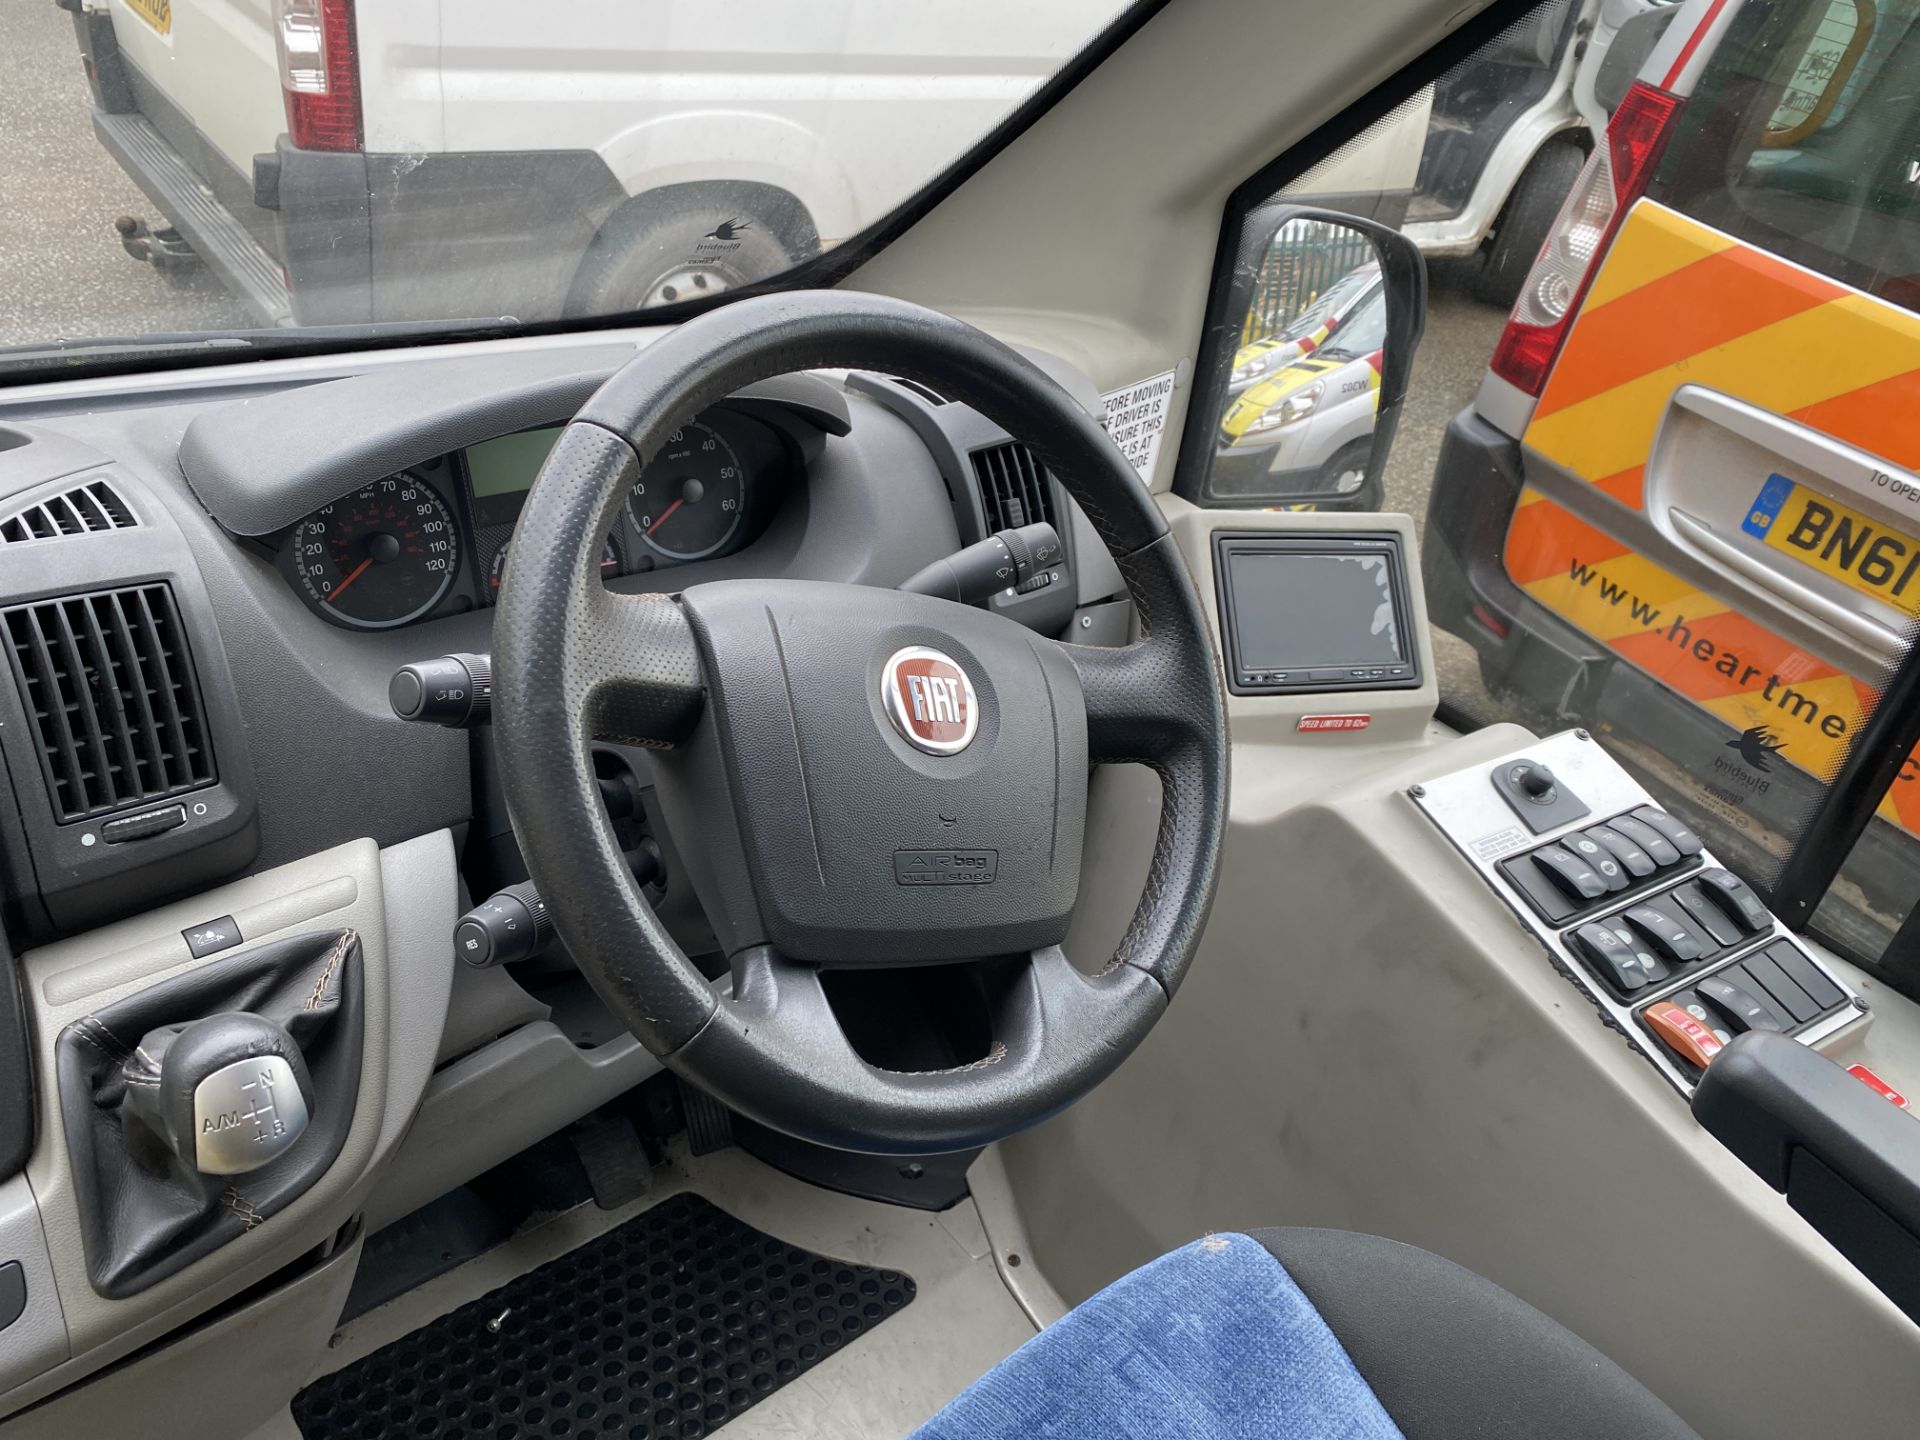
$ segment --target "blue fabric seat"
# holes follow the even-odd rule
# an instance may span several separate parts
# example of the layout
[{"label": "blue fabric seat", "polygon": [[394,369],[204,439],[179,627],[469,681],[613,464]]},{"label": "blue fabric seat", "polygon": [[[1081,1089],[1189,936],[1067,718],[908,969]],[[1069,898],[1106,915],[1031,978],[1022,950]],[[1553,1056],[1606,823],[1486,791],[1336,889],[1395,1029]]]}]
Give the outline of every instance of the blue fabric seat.
[{"label": "blue fabric seat", "polygon": [[1599,1352],[1489,1281],[1411,1246],[1333,1231],[1270,1230],[1209,1236],[1118,1280],[1021,1348],[917,1431],[914,1440],[1401,1440],[1640,1440],[1698,1440],[1679,1418]]}]

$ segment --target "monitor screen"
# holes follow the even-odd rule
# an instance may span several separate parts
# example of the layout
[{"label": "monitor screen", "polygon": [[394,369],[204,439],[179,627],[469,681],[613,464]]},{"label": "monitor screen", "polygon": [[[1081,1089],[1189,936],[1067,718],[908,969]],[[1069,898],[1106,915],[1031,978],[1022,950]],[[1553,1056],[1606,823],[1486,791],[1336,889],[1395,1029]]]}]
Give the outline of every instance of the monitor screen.
[{"label": "monitor screen", "polygon": [[1375,667],[1408,664],[1412,659],[1395,602],[1394,566],[1398,555],[1382,550],[1233,549],[1226,553],[1235,619],[1237,661],[1241,671],[1294,671],[1316,667]]}]

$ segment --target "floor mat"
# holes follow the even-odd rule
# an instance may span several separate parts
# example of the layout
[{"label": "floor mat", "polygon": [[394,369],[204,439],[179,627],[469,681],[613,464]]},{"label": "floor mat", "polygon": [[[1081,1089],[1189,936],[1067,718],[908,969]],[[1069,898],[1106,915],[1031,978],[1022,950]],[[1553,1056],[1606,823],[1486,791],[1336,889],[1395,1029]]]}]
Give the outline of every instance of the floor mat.
[{"label": "floor mat", "polygon": [[311,1385],[294,1399],[293,1412],[306,1440],[393,1440],[429,1435],[441,1440],[543,1440],[547,1437],[623,1436],[633,1440],[690,1440],[717,1428],[909,1304],[916,1290],[906,1275],[817,1256],[753,1229],[695,1195],[683,1194]]}]

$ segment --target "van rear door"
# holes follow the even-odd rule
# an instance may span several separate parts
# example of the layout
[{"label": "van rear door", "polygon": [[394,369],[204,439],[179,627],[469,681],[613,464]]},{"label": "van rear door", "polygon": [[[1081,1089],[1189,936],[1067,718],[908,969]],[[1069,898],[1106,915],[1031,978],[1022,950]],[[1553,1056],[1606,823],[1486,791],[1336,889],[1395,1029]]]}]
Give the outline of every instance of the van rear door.
[{"label": "van rear door", "polygon": [[[1676,120],[1646,195],[1631,208],[1600,264],[1523,432],[1520,486],[1499,561],[1523,597],[1509,620],[1487,616],[1477,628],[1488,677],[1549,710],[1602,728],[1625,755],[1740,839],[1751,874],[1769,881],[1872,716],[1883,689],[1908,652],[1920,612],[1920,173],[1920,114],[1910,102],[1920,82],[1920,4],[1913,0],[1746,5],[1732,16]],[[1868,836],[1892,891],[1910,889],[1920,810],[1920,766],[1909,759]]]},{"label": "van rear door", "polygon": [[223,188],[215,167],[224,167],[228,176],[245,178],[250,190],[253,156],[271,152],[285,125],[270,0],[105,0],[139,110],[218,194]]}]

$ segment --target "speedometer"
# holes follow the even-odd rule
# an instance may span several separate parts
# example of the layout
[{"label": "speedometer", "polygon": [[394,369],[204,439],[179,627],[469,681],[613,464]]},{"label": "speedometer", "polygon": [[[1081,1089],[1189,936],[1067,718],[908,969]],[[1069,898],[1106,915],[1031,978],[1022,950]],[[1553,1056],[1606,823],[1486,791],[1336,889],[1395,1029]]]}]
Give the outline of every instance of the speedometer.
[{"label": "speedometer", "polygon": [[633,489],[627,505],[646,545],[663,556],[680,561],[701,559],[720,552],[739,530],[747,499],[746,472],[731,444],[712,427],[692,422],[673,432]]},{"label": "speedometer", "polygon": [[311,605],[329,618],[359,628],[384,628],[403,624],[426,614],[445,597],[459,566],[459,538],[448,505],[432,486],[408,472],[377,481],[315,513],[295,527],[291,566]]}]

